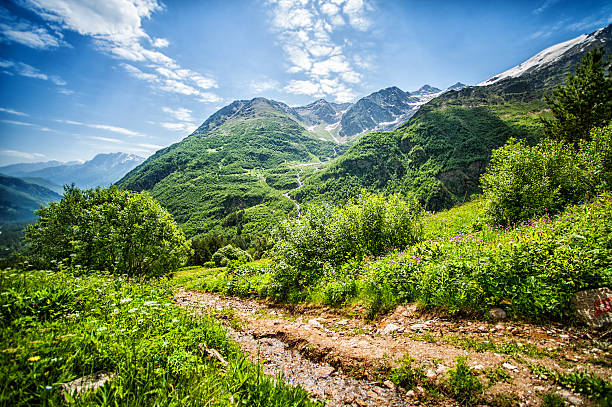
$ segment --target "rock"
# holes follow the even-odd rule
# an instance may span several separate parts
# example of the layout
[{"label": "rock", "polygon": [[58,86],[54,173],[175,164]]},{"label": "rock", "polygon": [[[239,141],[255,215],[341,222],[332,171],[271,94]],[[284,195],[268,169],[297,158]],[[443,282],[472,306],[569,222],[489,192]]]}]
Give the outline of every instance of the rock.
[{"label": "rock", "polygon": [[67,401],[69,401],[67,395],[78,395],[85,392],[96,389],[103,386],[106,382],[112,379],[113,374],[105,372],[99,372],[86,376],[85,376],[64,384],[62,386],[62,393]]},{"label": "rock", "polygon": [[406,392],[406,396],[409,397],[413,397],[415,396],[415,392],[414,390],[410,390]]},{"label": "rock", "polygon": [[425,372],[425,376],[430,379],[433,379],[437,377],[438,375],[438,373],[433,369],[429,369]]},{"label": "rock", "polygon": [[381,332],[382,334],[387,335],[397,332],[401,330],[401,327],[395,324],[391,323],[385,325]]},{"label": "rock", "polygon": [[308,321],[308,325],[309,325],[314,328],[321,328],[323,327],[321,323],[316,319],[312,319]]},{"label": "rock", "polygon": [[501,308],[491,308],[488,313],[492,318],[500,320],[505,319],[507,316],[506,311]]},{"label": "rock", "polygon": [[415,324],[410,326],[410,329],[414,331],[421,331],[428,330],[429,328],[429,326],[425,324]]},{"label": "rock", "polygon": [[478,364],[471,367],[475,370],[484,370],[485,368],[485,366],[481,364]]},{"label": "rock", "polygon": [[346,319],[342,319],[344,320],[337,321],[336,324],[337,325],[344,326],[348,324],[348,320]]},{"label": "rock", "polygon": [[321,378],[325,378],[330,376],[335,370],[333,367],[329,366],[323,366],[321,367],[316,369],[315,374],[317,377]]},{"label": "rock", "polygon": [[509,370],[513,371],[518,372],[518,368],[515,366],[509,363],[506,362],[502,364],[503,367]]},{"label": "rock", "polygon": [[395,390],[395,385],[392,381],[388,380],[385,380],[383,384],[388,388],[392,390]]},{"label": "rock", "polygon": [[567,390],[561,390],[557,392],[559,393],[559,395],[572,405],[577,406],[579,406],[583,404],[583,400],[582,399],[571,392]]},{"label": "rock", "polygon": [[579,316],[589,327],[598,328],[612,324],[612,290],[609,288],[600,288],[581,291],[576,293],[574,299],[574,306],[575,304]]},{"label": "rock", "polygon": [[436,369],[436,372],[438,375],[443,374],[449,370],[450,369],[446,366],[441,364],[439,364]]}]

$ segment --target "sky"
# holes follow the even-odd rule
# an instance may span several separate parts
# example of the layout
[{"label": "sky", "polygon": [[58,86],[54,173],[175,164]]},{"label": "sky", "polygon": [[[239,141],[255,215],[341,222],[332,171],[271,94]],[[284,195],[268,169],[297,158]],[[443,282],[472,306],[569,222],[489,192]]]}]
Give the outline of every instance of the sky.
[{"label": "sky", "polygon": [[297,0],[30,0],[1,0],[0,11],[0,165],[22,162],[89,160],[99,153],[123,152],[146,156],[187,136],[215,111],[235,100],[262,96],[295,106],[308,104],[319,98],[337,102],[351,102],[385,87],[396,86],[411,92],[426,84],[444,89],[457,82],[473,85],[524,61],[545,48],[612,23],[612,4],[607,1],[571,1],[553,0],[519,1]]}]

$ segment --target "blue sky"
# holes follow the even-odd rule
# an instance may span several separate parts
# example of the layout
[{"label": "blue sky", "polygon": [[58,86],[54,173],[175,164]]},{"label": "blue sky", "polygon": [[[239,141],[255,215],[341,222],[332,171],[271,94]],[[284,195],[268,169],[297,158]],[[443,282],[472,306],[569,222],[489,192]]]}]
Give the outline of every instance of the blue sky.
[{"label": "blue sky", "polygon": [[263,96],[294,105],[307,104],[320,97],[333,101],[352,101],[385,87],[394,86],[413,91],[426,83],[443,89],[459,81],[473,85],[522,62],[550,45],[593,31],[612,22],[612,5],[605,1],[439,1],[319,0],[186,1],[182,0],[15,0],[0,3],[0,165],[21,162],[91,159],[96,153],[122,151],[147,156],[160,148],[181,140],[216,110],[234,100]]}]

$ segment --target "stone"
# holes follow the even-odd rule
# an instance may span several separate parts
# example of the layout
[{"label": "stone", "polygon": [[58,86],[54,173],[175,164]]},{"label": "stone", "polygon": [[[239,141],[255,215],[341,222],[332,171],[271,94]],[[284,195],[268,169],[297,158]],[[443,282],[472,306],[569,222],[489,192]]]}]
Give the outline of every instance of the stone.
[{"label": "stone", "polygon": [[506,311],[501,308],[493,308],[489,310],[488,314],[493,318],[499,320],[505,319],[507,316]]},{"label": "stone", "polygon": [[392,381],[388,380],[385,380],[383,384],[388,388],[392,390],[395,390],[395,385]]},{"label": "stone", "polygon": [[322,366],[324,367],[317,368],[315,372],[315,375],[320,378],[325,378],[330,376],[335,370],[333,367],[329,366]]},{"label": "stone", "polygon": [[344,320],[337,321],[336,324],[337,325],[344,326],[348,324],[348,320],[346,319],[342,319]]},{"label": "stone", "polygon": [[312,319],[308,321],[308,325],[309,325],[314,328],[321,328],[323,327],[321,323],[316,319]]},{"label": "stone", "polygon": [[576,293],[574,299],[574,304],[577,310],[578,315],[590,328],[600,328],[612,324],[612,290],[609,288],[600,288],[581,291]]},{"label": "stone", "polygon": [[428,330],[429,328],[429,326],[425,324],[414,324],[410,326],[410,329],[414,331],[421,331]]},{"label": "stone", "polygon": [[401,327],[395,324],[391,323],[385,325],[381,332],[382,334],[387,335],[397,332],[401,330]]},{"label": "stone", "polygon": [[103,386],[107,382],[113,378],[113,374],[105,372],[98,372],[93,374],[79,378],[67,383],[63,384],[61,391],[67,401],[69,401],[68,395],[80,395],[80,394],[91,390],[95,390]]},{"label": "stone", "polygon": [[507,369],[513,371],[518,372],[518,368],[515,366],[511,364],[506,362],[507,363],[503,363],[502,366]]},{"label": "stone", "polygon": [[442,364],[438,364],[437,369],[436,367],[436,372],[438,375],[443,374],[449,370],[450,369],[446,366]]},{"label": "stone", "polygon": [[561,390],[557,393],[562,397],[569,403],[574,406],[579,406],[583,404],[583,400],[582,399],[571,392],[567,390]]}]

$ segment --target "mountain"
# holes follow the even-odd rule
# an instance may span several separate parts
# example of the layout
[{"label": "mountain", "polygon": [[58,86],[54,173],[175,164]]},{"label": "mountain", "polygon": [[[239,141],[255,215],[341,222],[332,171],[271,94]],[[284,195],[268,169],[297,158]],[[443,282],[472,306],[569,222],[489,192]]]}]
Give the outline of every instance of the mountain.
[{"label": "mountain", "polygon": [[[502,145],[511,137],[526,139],[532,144],[542,136],[541,114],[546,114],[548,107],[543,97],[566,80],[568,73],[573,71],[583,55],[595,46],[604,46],[608,53],[612,53],[612,25],[549,48],[515,68],[495,76],[478,86],[465,87],[461,84],[439,95],[420,107],[410,120],[393,131],[369,134],[361,137],[347,152],[321,171],[306,179],[303,187],[292,194],[299,203],[322,201],[342,202],[357,195],[361,189],[409,194],[414,194],[428,210],[437,210],[450,207],[464,200],[471,194],[479,192],[479,179],[489,161],[492,150]],[[402,96],[399,90],[389,88],[394,92]]]},{"label": "mountain", "polygon": [[81,163],[74,162],[60,163],[53,161],[45,163],[18,164],[0,167],[0,173],[10,176],[36,178],[42,179],[54,184],[62,185],[75,183],[79,188],[92,188],[98,186],[108,186],[121,178],[128,172],[144,161],[145,159],[134,154],[118,153],[98,154],[91,160]]},{"label": "mountain", "polygon": [[60,195],[42,186],[30,183],[18,178],[0,175],[0,221],[4,222],[11,221],[24,221],[36,219],[34,212],[41,205],[45,205],[52,201],[57,201],[61,199]]},{"label": "mountain", "polygon": [[350,103],[330,103],[323,99],[320,99],[306,106],[293,108],[303,122],[308,125],[333,124],[338,122],[341,120],[342,116],[352,104]]},{"label": "mountain", "polygon": [[236,101],[214,113],[193,133],[178,143],[158,151],[117,183],[119,187],[137,191],[146,190],[172,213],[189,237],[214,233],[246,238],[259,235],[295,210],[294,202],[282,194],[297,186],[297,168],[292,164],[297,163],[325,161],[346,148],[329,141],[321,140],[307,130],[300,115],[286,104],[262,98]]}]

